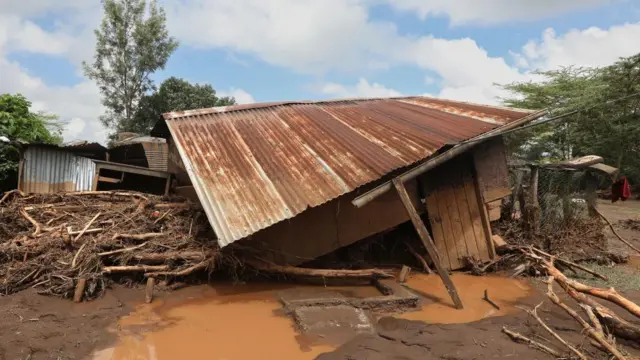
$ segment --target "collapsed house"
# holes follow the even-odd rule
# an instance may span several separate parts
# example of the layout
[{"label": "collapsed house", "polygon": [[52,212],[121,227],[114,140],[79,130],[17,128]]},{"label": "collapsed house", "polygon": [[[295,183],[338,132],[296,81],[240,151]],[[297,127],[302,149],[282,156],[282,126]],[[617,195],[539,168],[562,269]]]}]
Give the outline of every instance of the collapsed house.
[{"label": "collapsed house", "polygon": [[[496,218],[495,204],[511,193],[504,145],[500,133],[534,120],[544,113],[421,97],[302,102],[284,102],[243,105],[166,113],[150,135],[166,138],[168,146],[168,171],[175,175],[177,193],[199,200],[216,234],[221,248],[232,244],[257,248],[264,260],[277,264],[298,265],[410,220],[412,209],[425,217],[442,266],[450,271],[463,267],[464,257],[490,261],[495,255],[489,221]],[[406,200],[391,192],[377,192],[366,206],[356,207],[351,202],[380,185],[388,190],[393,178],[400,178],[407,195]],[[418,175],[402,177],[407,170]]]}]

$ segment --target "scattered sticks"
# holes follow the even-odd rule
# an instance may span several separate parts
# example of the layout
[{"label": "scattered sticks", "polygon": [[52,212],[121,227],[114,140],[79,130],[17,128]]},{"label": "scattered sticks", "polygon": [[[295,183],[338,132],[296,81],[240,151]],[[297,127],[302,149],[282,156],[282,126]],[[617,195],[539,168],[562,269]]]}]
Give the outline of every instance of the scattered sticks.
[{"label": "scattered sticks", "polygon": [[528,338],[518,333],[508,330],[505,326],[501,330],[515,341],[528,344],[530,347],[535,348],[544,352],[556,358],[561,358],[562,356],[557,350],[552,349],[547,346],[535,341]]},{"label": "scattered sticks", "polygon": [[550,334],[570,350],[578,357],[583,360],[587,360],[589,359],[576,348],[561,337],[555,332],[541,319],[537,313],[537,309],[543,304],[541,303],[532,309],[521,308],[525,311],[531,316]]}]

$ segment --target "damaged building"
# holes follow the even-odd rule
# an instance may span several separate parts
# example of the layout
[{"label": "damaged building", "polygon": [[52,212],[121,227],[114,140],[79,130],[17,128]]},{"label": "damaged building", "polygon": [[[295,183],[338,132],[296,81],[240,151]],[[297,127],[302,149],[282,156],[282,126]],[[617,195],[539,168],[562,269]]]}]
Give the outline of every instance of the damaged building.
[{"label": "damaged building", "polygon": [[425,218],[443,267],[450,270],[461,269],[465,256],[487,261],[495,256],[489,221],[500,216],[499,205],[501,198],[510,194],[505,148],[500,132],[531,122],[545,113],[421,97],[406,98],[263,103],[167,113],[152,131],[152,136],[165,138],[168,146],[168,172],[175,176],[175,192],[198,200],[202,205],[222,247],[234,243],[260,249],[262,258],[274,263],[298,265],[409,221],[410,212],[396,192],[376,190],[364,206],[354,207],[354,202],[373,189],[390,189],[390,179],[401,178],[413,208]]}]

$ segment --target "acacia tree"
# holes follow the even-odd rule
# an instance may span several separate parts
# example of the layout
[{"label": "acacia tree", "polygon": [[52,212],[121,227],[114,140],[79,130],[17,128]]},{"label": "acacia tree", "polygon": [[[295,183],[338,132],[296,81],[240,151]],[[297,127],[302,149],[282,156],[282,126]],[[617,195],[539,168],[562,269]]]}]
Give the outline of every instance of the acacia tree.
[{"label": "acacia tree", "polygon": [[[510,84],[503,87],[512,92],[513,97],[502,100],[506,105],[532,109],[549,109],[553,116],[573,110],[582,109],[579,113],[560,122],[541,126],[508,138],[512,153],[528,160],[538,160],[542,158],[563,158],[593,154],[603,156],[606,162],[619,168],[636,184],[640,182],[640,97],[629,97],[640,92],[640,54],[628,58],[624,58],[607,67],[595,69],[569,68],[539,73],[543,77],[543,81]],[[596,107],[591,105],[608,102],[627,97],[625,100]]]},{"label": "acacia tree", "polygon": [[210,84],[192,84],[185,80],[172,77],[165,80],[156,91],[149,95],[143,96],[139,103],[138,109],[131,121],[122,123],[118,130],[119,131],[133,132],[141,134],[148,134],[163,113],[175,111],[232,105],[236,103],[234,97],[217,97],[216,92]]},{"label": "acacia tree", "polygon": [[102,94],[102,102],[108,112],[101,117],[101,121],[106,127],[117,130],[121,124],[131,122],[137,110],[138,104],[145,93],[154,89],[154,85],[150,76],[157,70],[164,68],[168,59],[178,46],[177,41],[169,35],[166,26],[166,17],[163,9],[153,0],[149,4],[144,0],[102,0],[104,15],[100,26],[95,32],[97,43],[93,64],[83,63],[85,75],[89,78],[96,81]]},{"label": "acacia tree", "polygon": [[[8,94],[2,94],[0,97],[0,136],[8,138],[11,141],[15,141],[29,143],[39,143],[60,144],[62,141],[62,124],[59,123],[57,116],[40,112],[34,112],[30,111],[31,103],[23,96],[19,94],[14,95]],[[19,154],[17,149],[11,145],[0,143],[0,190],[4,190],[15,187],[15,182],[19,159]]]}]

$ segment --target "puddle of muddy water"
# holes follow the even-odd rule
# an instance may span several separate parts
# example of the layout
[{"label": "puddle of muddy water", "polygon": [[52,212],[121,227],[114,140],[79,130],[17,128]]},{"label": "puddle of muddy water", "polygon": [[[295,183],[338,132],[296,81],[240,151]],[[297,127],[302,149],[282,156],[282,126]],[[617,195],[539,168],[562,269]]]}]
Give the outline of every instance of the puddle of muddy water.
[{"label": "puddle of muddy water", "polygon": [[[477,321],[490,316],[498,316],[510,314],[519,311],[516,307],[518,300],[529,296],[533,291],[527,281],[495,276],[475,276],[463,274],[453,274],[451,277],[456,287],[464,306],[462,310],[456,310],[439,276],[435,275],[429,275],[415,274],[408,280],[406,285],[415,292],[424,297],[424,304],[419,311],[402,314],[397,316],[406,319],[423,321],[427,323],[461,323]],[[499,306],[499,311],[483,299],[485,288],[488,292],[489,298]]]},{"label": "puddle of muddy water", "polygon": [[[143,304],[136,306],[136,311],[122,319],[115,330],[120,338],[115,347],[98,352],[92,357],[96,360],[153,360],[176,359],[208,359],[233,360],[256,359],[313,359],[320,353],[334,350],[333,346],[315,344],[297,333],[291,318],[281,314],[283,308],[277,298],[277,293],[293,286],[261,284],[221,285],[193,287],[169,294],[150,305]],[[380,296],[375,287],[317,287],[295,286],[302,290],[332,291],[352,297]]]}]

